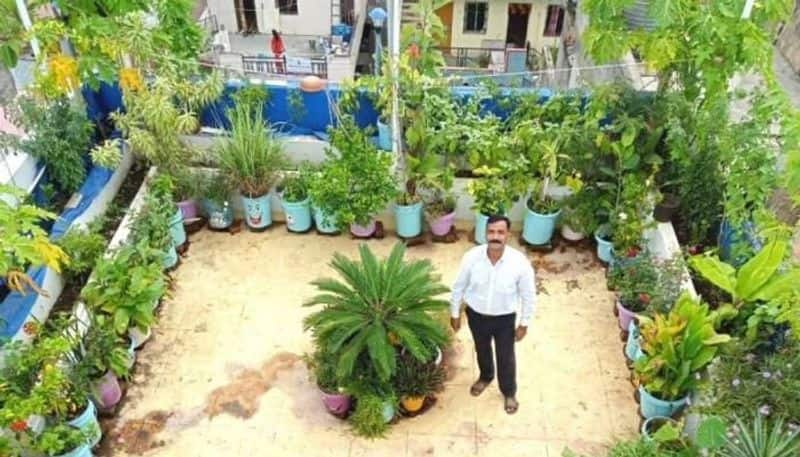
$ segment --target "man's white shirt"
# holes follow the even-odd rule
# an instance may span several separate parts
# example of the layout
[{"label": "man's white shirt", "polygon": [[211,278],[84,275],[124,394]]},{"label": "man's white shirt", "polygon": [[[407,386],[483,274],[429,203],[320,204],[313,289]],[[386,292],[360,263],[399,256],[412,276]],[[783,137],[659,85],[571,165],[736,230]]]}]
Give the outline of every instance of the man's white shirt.
[{"label": "man's white shirt", "polygon": [[481,314],[497,316],[517,312],[520,304],[519,325],[528,326],[535,309],[536,292],[535,288],[534,271],[529,260],[521,251],[505,245],[501,258],[493,266],[487,254],[488,245],[480,245],[469,250],[463,257],[458,276],[452,288],[451,307],[451,317],[459,318],[461,302],[466,302],[469,307]]}]

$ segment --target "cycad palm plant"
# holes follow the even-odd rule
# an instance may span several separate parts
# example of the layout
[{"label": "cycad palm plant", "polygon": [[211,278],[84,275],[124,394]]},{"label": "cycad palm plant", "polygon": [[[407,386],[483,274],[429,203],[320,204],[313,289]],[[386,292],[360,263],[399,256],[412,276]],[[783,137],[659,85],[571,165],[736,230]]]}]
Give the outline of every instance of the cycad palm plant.
[{"label": "cycad palm plant", "polygon": [[241,193],[248,197],[259,197],[268,193],[278,177],[277,172],[286,162],[283,146],[274,136],[272,131],[265,122],[261,109],[252,110],[250,107],[237,105],[229,111],[231,126],[230,136],[217,145],[217,152],[220,168],[234,182],[238,183]]},{"label": "cycad palm plant", "polygon": [[771,429],[760,414],[756,414],[752,424],[745,424],[739,417],[735,417],[736,433],[735,438],[729,439],[719,453],[724,457],[791,457],[800,455],[800,430],[786,430],[782,419],[773,420]]},{"label": "cycad palm plant", "polygon": [[388,381],[396,371],[396,350],[392,343],[393,338],[418,360],[430,360],[434,353],[430,348],[443,345],[446,341],[445,328],[431,316],[431,312],[446,309],[449,302],[435,297],[448,290],[434,273],[431,263],[425,259],[404,263],[405,244],[399,243],[394,246],[389,258],[379,260],[364,243],[359,247],[360,261],[351,260],[336,252],[331,264],[344,280],[325,278],[311,282],[322,292],[306,302],[305,306],[324,305],[323,309],[308,316],[304,321],[304,328],[312,330],[317,341],[329,349],[337,358],[337,376],[341,379],[351,378],[357,362],[362,355],[369,359],[376,375],[382,381]]}]

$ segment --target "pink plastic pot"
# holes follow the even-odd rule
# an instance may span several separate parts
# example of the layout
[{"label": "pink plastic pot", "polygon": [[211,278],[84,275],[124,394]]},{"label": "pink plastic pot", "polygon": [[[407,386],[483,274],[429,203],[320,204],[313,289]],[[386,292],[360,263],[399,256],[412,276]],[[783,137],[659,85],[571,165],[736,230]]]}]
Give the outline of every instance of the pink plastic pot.
[{"label": "pink plastic pot", "polygon": [[112,371],[108,371],[105,375],[98,380],[95,388],[96,392],[96,400],[100,409],[111,409],[120,401],[122,394],[120,386],[117,378]]},{"label": "pink plastic pot", "polygon": [[351,397],[343,394],[329,394],[321,391],[322,399],[323,403],[328,411],[333,414],[339,416],[343,415],[350,409],[351,403]]},{"label": "pink plastic pot", "polygon": [[442,236],[447,235],[450,231],[454,223],[455,217],[455,211],[450,213],[442,216],[430,222],[430,228],[432,233],[437,236]]},{"label": "pink plastic pot", "polygon": [[630,311],[624,307],[617,298],[616,304],[618,312],[618,322],[621,330],[627,331],[629,327],[630,322],[636,317],[636,313]]},{"label": "pink plastic pot", "polygon": [[360,238],[367,238],[373,235],[376,229],[376,224],[373,219],[367,226],[363,226],[356,224],[350,224],[350,230],[353,235]]},{"label": "pink plastic pot", "polygon": [[197,205],[195,200],[191,199],[178,202],[177,204],[182,214],[184,221],[196,218],[198,213]]}]

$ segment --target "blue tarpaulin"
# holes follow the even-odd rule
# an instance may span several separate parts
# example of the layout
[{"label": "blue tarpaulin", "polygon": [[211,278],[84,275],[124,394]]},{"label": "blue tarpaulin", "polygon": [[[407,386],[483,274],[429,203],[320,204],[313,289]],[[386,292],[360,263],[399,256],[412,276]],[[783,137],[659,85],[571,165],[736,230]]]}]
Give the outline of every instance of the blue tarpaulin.
[{"label": "blue tarpaulin", "polygon": [[[54,241],[60,239],[67,231],[71,225],[92,203],[109,181],[113,174],[113,170],[97,166],[93,166],[90,170],[85,181],[77,193],[82,197],[75,207],[65,209],[59,216],[51,228],[50,239]],[[38,295],[32,291],[28,291],[25,295],[15,292],[11,292],[0,305],[0,344],[6,339],[14,336],[19,330],[29,315]],[[39,287],[43,286],[46,268],[38,267],[27,270],[29,275]]]}]

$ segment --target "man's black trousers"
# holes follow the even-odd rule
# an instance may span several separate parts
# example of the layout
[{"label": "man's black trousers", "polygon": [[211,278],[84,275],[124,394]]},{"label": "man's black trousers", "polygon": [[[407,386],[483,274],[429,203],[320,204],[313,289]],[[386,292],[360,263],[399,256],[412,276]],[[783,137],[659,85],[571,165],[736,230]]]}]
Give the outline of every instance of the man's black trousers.
[{"label": "man's black trousers", "polygon": [[507,397],[513,397],[516,393],[516,368],[514,347],[515,343],[515,333],[516,313],[497,316],[481,314],[467,306],[466,311],[469,325],[475,345],[480,373],[480,380],[487,382],[494,380],[495,368],[492,345],[494,339],[496,356],[498,380],[500,391]]}]

